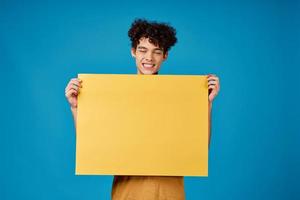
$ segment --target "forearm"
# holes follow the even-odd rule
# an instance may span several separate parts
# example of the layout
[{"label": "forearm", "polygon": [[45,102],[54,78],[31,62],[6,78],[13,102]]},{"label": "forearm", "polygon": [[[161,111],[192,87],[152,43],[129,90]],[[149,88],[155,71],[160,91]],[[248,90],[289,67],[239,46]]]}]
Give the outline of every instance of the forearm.
[{"label": "forearm", "polygon": [[209,101],[208,104],[208,149],[210,145],[211,131],[211,114],[212,106],[212,102]]},{"label": "forearm", "polygon": [[77,108],[72,108],[71,106],[71,111],[73,116],[75,129],[76,129],[77,119]]}]

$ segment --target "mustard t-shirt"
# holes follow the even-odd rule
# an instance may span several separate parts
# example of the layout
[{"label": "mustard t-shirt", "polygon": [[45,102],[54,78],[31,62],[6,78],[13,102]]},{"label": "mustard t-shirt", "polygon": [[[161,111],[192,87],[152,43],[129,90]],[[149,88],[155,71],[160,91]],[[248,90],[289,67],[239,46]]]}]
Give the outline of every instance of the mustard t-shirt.
[{"label": "mustard t-shirt", "polygon": [[112,189],[112,200],[185,200],[184,184],[184,180],[182,176],[114,176],[113,184]]}]

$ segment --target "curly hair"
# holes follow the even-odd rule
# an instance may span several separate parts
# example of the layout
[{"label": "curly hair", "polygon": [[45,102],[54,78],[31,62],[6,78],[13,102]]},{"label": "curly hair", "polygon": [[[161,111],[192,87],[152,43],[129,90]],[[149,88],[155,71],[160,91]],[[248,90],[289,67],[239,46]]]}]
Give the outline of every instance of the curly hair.
[{"label": "curly hair", "polygon": [[131,41],[131,46],[136,49],[137,45],[139,44],[139,40],[144,37],[149,38],[149,42],[155,45],[155,46],[159,46],[164,52],[164,53],[168,52],[173,45],[177,42],[176,34],[176,30],[172,27],[169,25],[165,23],[158,23],[154,21],[148,21],[144,19],[135,19],[130,28],[128,32],[128,35]]}]

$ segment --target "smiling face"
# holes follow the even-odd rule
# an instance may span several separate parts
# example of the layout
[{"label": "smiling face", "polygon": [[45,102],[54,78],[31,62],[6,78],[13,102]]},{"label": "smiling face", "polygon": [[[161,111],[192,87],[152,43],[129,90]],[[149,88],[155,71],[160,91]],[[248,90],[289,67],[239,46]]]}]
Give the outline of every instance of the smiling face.
[{"label": "smiling face", "polygon": [[149,75],[157,74],[163,61],[167,59],[168,53],[164,53],[163,49],[159,48],[159,46],[155,46],[155,45],[149,42],[149,38],[144,38],[144,37],[139,40],[139,43],[136,48],[132,48],[131,51],[132,56],[135,57],[136,61],[136,65],[138,70],[138,74],[142,74]]}]

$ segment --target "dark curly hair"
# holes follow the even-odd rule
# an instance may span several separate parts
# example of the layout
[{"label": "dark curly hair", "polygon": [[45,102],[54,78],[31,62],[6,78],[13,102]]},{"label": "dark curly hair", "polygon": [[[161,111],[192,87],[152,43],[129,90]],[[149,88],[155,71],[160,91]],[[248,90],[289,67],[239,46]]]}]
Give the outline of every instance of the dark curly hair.
[{"label": "dark curly hair", "polygon": [[132,48],[136,48],[139,43],[139,41],[142,37],[149,38],[149,42],[150,42],[156,46],[159,46],[164,52],[165,54],[177,41],[176,34],[176,30],[172,27],[169,25],[165,23],[158,23],[154,21],[150,21],[143,19],[135,19],[130,28],[128,32],[128,36],[130,37],[131,43]]}]

